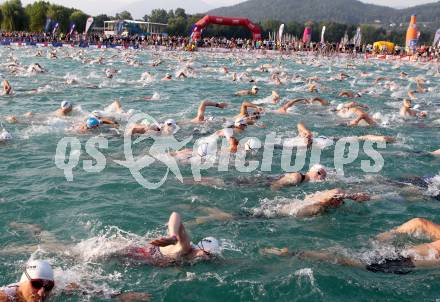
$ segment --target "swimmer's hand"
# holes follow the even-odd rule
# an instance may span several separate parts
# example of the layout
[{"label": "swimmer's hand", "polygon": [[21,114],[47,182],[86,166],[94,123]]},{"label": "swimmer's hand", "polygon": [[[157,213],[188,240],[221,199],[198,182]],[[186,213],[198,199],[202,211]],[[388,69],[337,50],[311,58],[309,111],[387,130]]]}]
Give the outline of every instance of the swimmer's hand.
[{"label": "swimmer's hand", "polygon": [[150,241],[150,245],[151,244],[155,246],[163,247],[171,245],[175,245],[178,241],[178,240],[177,236],[173,236],[169,237],[164,237]]},{"label": "swimmer's hand", "polygon": [[151,295],[147,293],[129,292],[125,293],[122,293],[112,297],[115,298],[122,302],[141,301],[150,301],[151,299]]},{"label": "swimmer's hand", "polygon": [[217,102],[216,107],[223,109],[227,107],[228,105],[228,103],[222,102],[219,103],[218,104]]},{"label": "swimmer's hand", "polygon": [[264,255],[272,255],[283,256],[287,256],[290,254],[288,248],[286,247],[284,248],[264,248],[260,250],[260,253]]},{"label": "swimmer's hand", "polygon": [[369,194],[362,192],[360,193],[355,193],[350,195],[351,199],[355,201],[361,202],[365,201],[369,201],[371,199],[369,195]]}]

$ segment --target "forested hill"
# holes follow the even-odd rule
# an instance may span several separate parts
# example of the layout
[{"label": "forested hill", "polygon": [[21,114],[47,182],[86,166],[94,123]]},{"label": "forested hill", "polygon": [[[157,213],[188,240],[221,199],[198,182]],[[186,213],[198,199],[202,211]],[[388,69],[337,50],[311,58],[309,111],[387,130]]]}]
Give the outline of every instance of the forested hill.
[{"label": "forested hill", "polygon": [[292,21],[303,22],[310,20],[315,21],[330,21],[355,24],[362,23],[370,23],[379,20],[383,23],[398,22],[408,22],[409,16],[415,13],[418,15],[418,20],[428,22],[440,21],[440,2],[425,5],[421,5],[405,9],[395,9],[388,7],[362,3],[356,0],[276,0],[269,1],[265,0],[250,0],[233,6],[220,8],[209,11],[208,14],[217,15],[243,17],[247,17],[257,22],[271,19],[286,22]]}]

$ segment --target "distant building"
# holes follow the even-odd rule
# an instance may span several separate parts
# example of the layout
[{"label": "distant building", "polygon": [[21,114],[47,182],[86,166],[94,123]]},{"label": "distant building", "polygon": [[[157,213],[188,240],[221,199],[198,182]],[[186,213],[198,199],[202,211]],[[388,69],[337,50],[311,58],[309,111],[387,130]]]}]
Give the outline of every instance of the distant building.
[{"label": "distant building", "polygon": [[134,35],[142,35],[146,36],[151,35],[167,35],[167,28],[168,24],[139,21],[129,20],[113,20],[111,21],[104,21],[104,33],[107,37],[117,35],[125,36]]}]

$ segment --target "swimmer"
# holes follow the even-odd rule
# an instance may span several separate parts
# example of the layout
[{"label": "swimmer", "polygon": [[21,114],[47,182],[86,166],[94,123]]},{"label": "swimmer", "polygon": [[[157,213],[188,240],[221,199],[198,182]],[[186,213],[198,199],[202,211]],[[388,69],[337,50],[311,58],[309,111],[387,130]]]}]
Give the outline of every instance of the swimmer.
[{"label": "swimmer", "polygon": [[[8,285],[0,288],[0,302],[9,302],[13,301],[22,302],[41,302],[46,300],[51,297],[52,290],[55,286],[54,273],[53,269],[47,260],[31,260],[26,263],[19,282]],[[131,301],[150,301],[151,297],[148,293],[127,292],[125,293],[121,293],[111,294],[111,298],[116,298],[120,301],[128,302]],[[63,289],[67,294],[71,295],[74,290],[81,290],[80,284],[70,283]],[[102,293],[94,291],[95,294],[100,294]]]},{"label": "swimmer", "polygon": [[317,85],[316,83],[312,83],[308,85],[307,90],[309,92],[317,92],[318,90]]},{"label": "swimmer", "polygon": [[134,124],[129,127],[127,131],[129,135],[142,134],[159,134],[161,130],[161,125],[158,123],[154,121],[150,121],[149,119],[145,119],[138,124]]},{"label": "swimmer", "polygon": [[350,77],[350,76],[344,73],[339,73],[338,76],[338,80],[341,81],[345,80]]},{"label": "swimmer", "polygon": [[399,113],[401,117],[412,117],[416,116],[422,118],[426,117],[427,116],[427,112],[423,111],[419,112],[410,108],[412,107],[411,100],[407,99],[404,99],[402,103],[402,106]]},{"label": "swimmer", "polygon": [[379,77],[375,79],[374,84],[377,84],[382,81],[391,81],[391,79],[387,77]]},{"label": "swimmer", "polygon": [[401,77],[399,78],[403,78],[402,79],[407,77],[409,75],[407,73],[402,71],[403,72],[400,72],[399,76]]},{"label": "swimmer", "polygon": [[80,132],[84,132],[95,129],[104,124],[111,125],[114,127],[119,127],[119,123],[110,119],[106,118],[103,117],[101,112],[97,111],[93,111],[92,113],[87,119],[85,123],[79,126],[79,130]]},{"label": "swimmer", "polygon": [[363,135],[365,136],[360,136],[354,137],[357,139],[361,141],[379,142],[392,143],[396,141],[396,139],[395,138],[390,136],[374,135]]},{"label": "swimmer", "polygon": [[314,97],[309,99],[303,98],[299,98],[292,100],[287,101],[285,104],[275,111],[274,112],[274,113],[281,114],[285,114],[289,113],[286,111],[293,106],[299,103],[301,103],[303,102],[307,104],[312,104],[315,102],[316,102],[323,106],[327,106],[329,103],[328,101],[318,97]]},{"label": "swimmer", "polygon": [[13,124],[19,123],[18,122],[18,120],[16,116],[12,115],[10,116],[6,116],[5,119],[8,123]]},{"label": "swimmer", "polygon": [[436,156],[440,156],[440,149],[437,150],[429,153]]},{"label": "swimmer", "polygon": [[216,135],[220,137],[225,137],[229,139],[236,136],[236,134],[243,132],[247,127],[248,125],[247,121],[245,117],[240,117],[235,120],[234,123],[227,122],[226,128],[223,129],[216,132]]},{"label": "swimmer", "polygon": [[251,108],[256,110],[254,111],[260,113],[264,111],[264,109],[252,103],[245,101],[241,104],[241,105],[239,114],[234,117],[237,119],[243,117],[247,117],[251,116],[248,109]]},{"label": "swimmer", "polygon": [[302,184],[306,182],[311,182],[322,181],[326,179],[327,173],[325,169],[322,165],[316,165],[312,166],[308,172],[304,174],[299,172],[287,173],[280,178],[272,182],[271,186],[270,186],[272,190],[278,190],[285,187],[296,186]]},{"label": "swimmer", "polygon": [[174,211],[170,216],[168,223],[168,236],[151,241],[145,246],[136,246],[130,247],[123,251],[122,256],[151,265],[162,267],[203,260],[209,260],[221,255],[221,247],[219,241],[213,237],[206,237],[196,244],[191,243],[189,236],[186,231],[180,215]]},{"label": "swimmer", "polygon": [[210,107],[215,107],[223,109],[227,107],[228,104],[223,102],[219,103],[217,102],[213,102],[206,100],[205,100],[201,102],[198,109],[197,116],[193,119],[190,121],[193,123],[201,123],[205,122],[205,113],[206,107],[212,106]]},{"label": "swimmer", "polygon": [[271,78],[275,85],[282,85],[282,83],[279,77],[277,77],[279,76],[275,74],[271,76]]},{"label": "swimmer", "polygon": [[183,72],[185,71],[181,71],[177,74],[177,78],[187,78],[187,75]]},{"label": "swimmer", "polygon": [[363,95],[362,94],[358,92],[359,93],[353,93],[352,91],[344,90],[342,91],[337,95],[340,97],[355,98],[359,98]]},{"label": "swimmer", "polygon": [[161,80],[163,81],[167,81],[172,80],[172,75],[170,73],[166,73],[165,78],[164,76]]},{"label": "swimmer", "polygon": [[208,155],[209,147],[208,143],[204,143],[200,145],[199,145],[197,149],[197,152],[193,152],[196,150],[189,148],[185,148],[181,150],[170,152],[169,154],[174,157],[180,161],[189,162],[194,156],[195,155],[200,157],[200,159],[203,159]]},{"label": "swimmer", "polygon": [[318,97],[314,97],[309,99],[306,101],[310,104],[312,104],[316,102],[320,104],[322,106],[328,106],[329,104],[330,103],[326,100],[322,98]]},{"label": "swimmer", "polygon": [[114,69],[105,69],[105,72],[106,78],[111,79],[118,73],[118,70]]},{"label": "swimmer", "polygon": [[413,99],[417,99],[417,96],[415,95],[416,91],[412,90],[409,90],[407,94],[408,94],[409,98]]},{"label": "swimmer", "polygon": [[309,259],[323,261],[351,267],[363,268],[369,271],[374,272],[401,274],[409,274],[413,268],[436,268],[440,267],[440,225],[434,223],[428,220],[421,218],[413,218],[405,223],[387,232],[382,233],[376,236],[376,240],[383,241],[389,240],[398,235],[422,235],[428,237],[432,242],[410,246],[403,249],[396,250],[396,255],[383,257],[382,259],[373,261],[372,263],[367,263],[359,259],[351,259],[341,255],[337,255],[333,252],[319,251],[308,251],[296,253],[289,252],[287,248],[281,249],[273,248],[262,251],[268,254],[273,254],[283,256],[297,255],[301,259]]},{"label": "swimmer", "polygon": [[3,95],[11,95],[12,93],[12,87],[9,82],[10,81],[5,80],[4,79],[2,83],[3,91]]},{"label": "swimmer", "polygon": [[251,89],[252,90],[245,90],[237,91],[235,94],[235,96],[240,96],[253,95],[257,95],[259,90],[259,87],[258,87],[254,85]]},{"label": "swimmer", "polygon": [[355,107],[359,105],[360,104],[356,105],[346,104],[348,108],[344,105],[343,104],[339,104],[336,110],[337,114],[345,117],[349,116],[354,115],[357,117],[346,125],[353,126],[357,126],[363,121],[369,125],[372,126],[376,125],[376,123],[373,118],[364,111],[358,108]]},{"label": "swimmer", "polygon": [[73,106],[71,102],[67,101],[62,101],[60,107],[55,113],[55,115],[59,117],[63,117],[69,115],[72,111]]},{"label": "swimmer", "polygon": [[30,302],[45,301],[50,294],[55,285],[53,269],[47,261],[39,260],[32,260],[27,263],[25,267],[19,282],[0,288],[0,301],[3,302],[13,301]]},{"label": "swimmer", "polygon": [[44,73],[45,71],[43,67],[38,63],[33,63],[35,64],[32,64],[28,67],[27,72],[30,73]]},{"label": "swimmer", "polygon": [[4,142],[12,140],[12,136],[7,130],[3,128],[0,132],[0,142]]},{"label": "swimmer", "polygon": [[272,102],[273,104],[277,104],[280,99],[280,95],[275,91],[272,91],[271,96]]}]

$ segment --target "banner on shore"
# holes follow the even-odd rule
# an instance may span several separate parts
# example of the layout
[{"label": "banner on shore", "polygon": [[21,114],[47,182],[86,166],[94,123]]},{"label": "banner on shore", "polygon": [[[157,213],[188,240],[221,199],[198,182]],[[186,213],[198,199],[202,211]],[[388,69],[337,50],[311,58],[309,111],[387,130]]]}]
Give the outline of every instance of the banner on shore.
[{"label": "banner on shore", "polygon": [[76,25],[75,23],[72,23],[70,27],[69,35],[70,37],[75,29]]},{"label": "banner on shore", "polygon": [[88,34],[87,33],[89,30],[94,21],[94,18],[93,17],[89,17],[86,22],[85,30],[84,34]]},{"label": "banner on shore", "polygon": [[281,24],[279,28],[278,35],[278,39],[281,43],[282,39],[285,25],[283,24]]},{"label": "banner on shore", "polygon": [[440,41],[440,28],[436,31],[434,39],[433,44],[434,47],[438,46],[438,45]]},{"label": "banner on shore", "polygon": [[359,27],[358,26],[355,37],[354,38],[353,43],[355,46],[356,47],[360,47],[362,39],[362,37],[361,28]]},{"label": "banner on shore", "polygon": [[321,39],[320,43],[323,44],[325,43],[325,36],[326,26],[323,26],[321,33]]},{"label": "banner on shore", "polygon": [[59,22],[56,22],[54,26],[53,25],[52,35],[53,33],[54,35],[57,30],[59,26]]},{"label": "banner on shore", "polygon": [[46,34],[48,32],[49,32],[52,21],[51,18],[47,18],[44,30]]},{"label": "banner on shore", "polygon": [[311,27],[305,27],[303,35],[303,42],[305,43],[309,43],[311,41],[312,31]]}]

